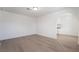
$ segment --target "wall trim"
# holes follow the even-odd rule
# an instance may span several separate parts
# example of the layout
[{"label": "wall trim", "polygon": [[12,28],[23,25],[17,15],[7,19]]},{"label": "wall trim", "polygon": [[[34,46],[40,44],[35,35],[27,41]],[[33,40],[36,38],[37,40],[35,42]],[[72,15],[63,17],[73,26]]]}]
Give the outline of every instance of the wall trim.
[{"label": "wall trim", "polygon": [[67,36],[74,37],[78,38],[78,36],[66,34],[57,34],[57,37],[59,35],[63,36]]}]

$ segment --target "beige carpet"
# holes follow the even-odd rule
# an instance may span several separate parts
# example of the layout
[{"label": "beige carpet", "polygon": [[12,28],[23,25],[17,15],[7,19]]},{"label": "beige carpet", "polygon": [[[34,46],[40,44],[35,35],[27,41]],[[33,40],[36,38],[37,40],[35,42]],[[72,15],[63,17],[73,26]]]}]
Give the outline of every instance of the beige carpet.
[{"label": "beige carpet", "polygon": [[7,40],[0,42],[2,43],[0,47],[0,51],[3,52],[75,52],[79,51],[79,49],[77,43],[77,38],[75,37],[59,36],[58,35],[58,40],[53,39],[45,37],[38,35],[30,35],[32,36],[28,36],[16,38]]}]

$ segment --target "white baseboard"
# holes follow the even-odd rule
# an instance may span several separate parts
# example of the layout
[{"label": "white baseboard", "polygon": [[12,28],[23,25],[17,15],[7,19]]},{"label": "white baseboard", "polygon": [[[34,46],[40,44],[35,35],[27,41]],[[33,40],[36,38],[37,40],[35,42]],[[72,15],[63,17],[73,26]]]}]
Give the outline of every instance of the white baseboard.
[{"label": "white baseboard", "polygon": [[53,39],[57,39],[57,37],[50,36],[38,33],[40,34],[37,34],[45,37],[47,37]]},{"label": "white baseboard", "polygon": [[35,35],[35,33],[33,34],[27,34],[29,35],[26,34],[22,35],[12,36],[4,37],[0,38],[0,41],[5,40],[16,38],[21,37],[33,35]]}]

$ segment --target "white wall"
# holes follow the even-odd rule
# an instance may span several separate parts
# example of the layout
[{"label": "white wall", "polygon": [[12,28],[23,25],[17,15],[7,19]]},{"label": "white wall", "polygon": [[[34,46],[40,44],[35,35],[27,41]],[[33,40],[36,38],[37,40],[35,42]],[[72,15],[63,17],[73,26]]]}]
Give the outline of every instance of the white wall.
[{"label": "white wall", "polygon": [[20,15],[12,13],[1,11],[0,12],[0,40],[6,39],[13,38],[21,36],[29,35],[34,34],[36,34],[36,22],[34,21],[36,21],[33,17],[29,17],[24,15]]},{"label": "white wall", "polygon": [[67,10],[63,12],[59,12],[58,14],[59,16],[58,17],[59,19],[57,20],[60,20],[61,28],[59,31],[60,34],[63,34],[76,36],[78,35],[78,25],[79,21],[74,13],[70,11]]},{"label": "white wall", "polygon": [[77,21],[76,25],[78,23],[77,27],[78,37],[79,35],[79,9],[77,12],[76,10],[75,16],[76,14]]},{"label": "white wall", "polygon": [[38,32],[38,34],[48,37],[57,39],[56,38],[57,36],[56,35],[56,24],[57,20],[55,16],[57,16],[53,14],[49,14],[38,18],[37,20],[38,24],[37,22]]},{"label": "white wall", "polygon": [[56,28],[58,23],[61,24],[61,29],[59,31],[60,34],[63,34],[77,36],[78,34],[78,30],[79,18],[78,20],[76,16],[73,12],[73,10],[71,13],[71,10],[65,10],[67,9],[63,10],[49,14],[41,17],[37,18],[37,25],[38,29],[37,27],[38,31],[37,29],[38,33],[38,34],[52,38],[56,38],[55,39],[57,38],[56,33],[57,35],[57,29]]},{"label": "white wall", "polygon": [[[75,14],[67,10],[62,10],[57,12],[56,12],[40,17],[31,17],[23,15],[20,15],[13,13],[8,12],[0,11],[0,40],[3,39],[1,40],[6,39],[13,38],[23,36],[34,34],[38,34],[48,37],[57,39],[55,38],[57,38],[56,33],[57,35],[57,31],[56,27],[59,22],[62,26],[60,27],[62,27],[60,31],[60,35],[61,34],[76,35],[75,36],[78,34],[79,30],[77,29],[79,29],[78,24],[79,26],[79,21]],[[58,22],[56,21],[61,20]]]}]

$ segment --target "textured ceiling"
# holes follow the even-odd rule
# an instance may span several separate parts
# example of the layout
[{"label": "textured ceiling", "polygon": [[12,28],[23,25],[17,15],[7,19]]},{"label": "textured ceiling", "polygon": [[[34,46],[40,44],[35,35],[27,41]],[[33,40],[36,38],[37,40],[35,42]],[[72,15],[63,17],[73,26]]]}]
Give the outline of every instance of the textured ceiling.
[{"label": "textured ceiling", "polygon": [[39,10],[36,11],[32,10],[27,10],[27,7],[0,7],[0,10],[10,12],[20,14],[31,16],[35,16],[35,17],[40,16],[47,15],[45,14],[56,12],[63,9],[63,7],[39,7]]},{"label": "textured ceiling", "polygon": [[27,10],[28,7],[0,7],[0,10],[14,13],[26,15],[31,16],[37,17],[42,16],[47,14],[52,13],[63,10],[68,9],[73,10],[77,13],[79,13],[78,10],[79,12],[79,8],[77,7],[39,7],[39,10],[36,11],[32,10]]}]

